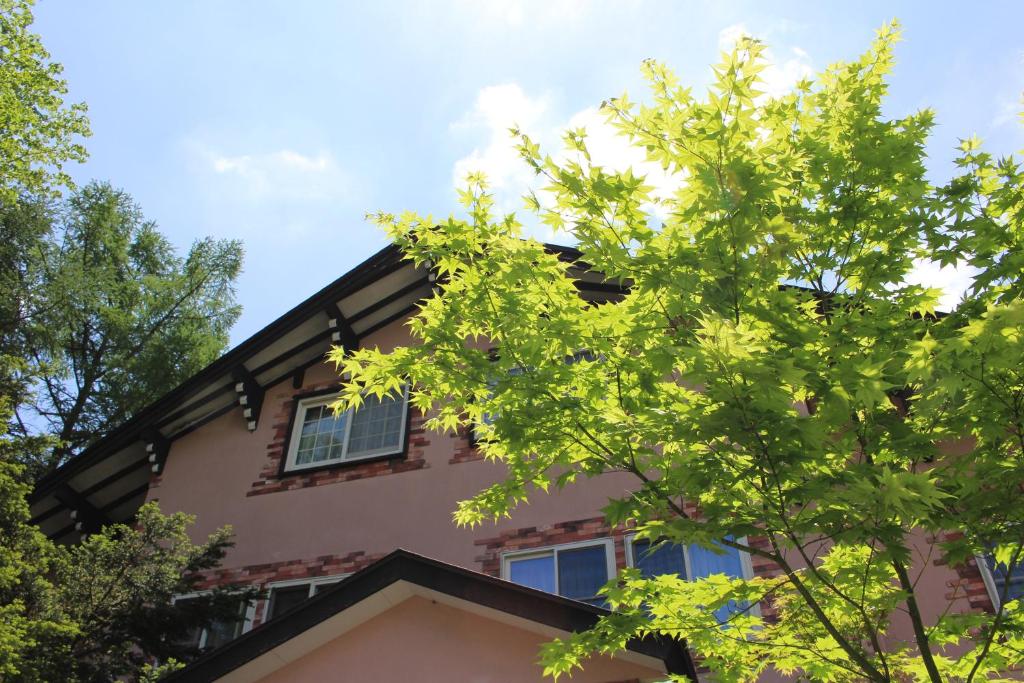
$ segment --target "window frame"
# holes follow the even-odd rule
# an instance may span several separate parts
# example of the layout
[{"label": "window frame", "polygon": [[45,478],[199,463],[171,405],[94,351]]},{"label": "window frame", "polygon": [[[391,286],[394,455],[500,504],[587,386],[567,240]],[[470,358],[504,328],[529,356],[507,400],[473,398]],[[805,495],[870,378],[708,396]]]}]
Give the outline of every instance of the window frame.
[{"label": "window frame", "polygon": [[292,588],[303,585],[308,585],[307,601],[316,595],[319,588],[335,584],[352,574],[350,573],[339,574],[268,582],[264,586],[267,596],[264,600],[264,609],[261,623],[266,623],[272,619],[271,614],[273,607],[274,590]]},{"label": "window frame", "polygon": [[[994,574],[988,563],[988,558],[993,555],[990,553],[986,554],[975,554],[975,560],[980,572],[989,597],[994,609],[999,610],[1001,603],[1000,596],[1001,598],[1000,588],[997,584]],[[1018,563],[1017,569],[1024,571],[1024,556]],[[1017,599],[1024,600],[1024,597]]]},{"label": "window frame", "polygon": [[[746,551],[738,550],[740,559],[740,563],[743,575],[739,578],[746,580],[752,579],[754,575],[751,557]],[[634,568],[634,563],[633,544],[636,534],[625,535],[625,550],[627,567]],[[680,545],[683,553],[684,563],[684,569],[686,573],[685,580],[692,581],[693,573],[691,567],[690,555],[688,545]],[[742,537],[735,542],[746,545],[747,541],[746,537]]]},{"label": "window frame", "polygon": [[[743,576],[738,577],[746,581],[755,577],[751,557],[748,552],[739,549],[740,564]],[[627,567],[634,568],[633,543],[636,533],[624,536],[625,551]],[[680,545],[683,553],[685,576],[685,581],[694,581],[688,545]],[[748,608],[748,613],[754,616],[761,616],[760,602],[756,602]],[[741,537],[735,542],[747,545],[747,537]]]},{"label": "window frame", "polygon": [[[287,438],[283,448],[284,455],[279,470],[279,476],[299,474],[320,469],[344,467],[376,460],[405,457],[408,449],[410,407],[409,400],[409,386],[405,385],[402,392],[402,419],[397,446],[378,449],[355,457],[344,457],[299,465],[295,464],[305,415],[308,409],[322,406],[333,402],[340,394],[341,388],[337,386],[327,389],[294,396],[287,434]],[[351,429],[353,410],[348,410],[346,414],[344,453],[347,455]]]},{"label": "window frame", "polygon": [[552,553],[553,557],[554,582],[556,591],[554,595],[579,602],[581,601],[560,594],[559,577],[558,552],[596,546],[602,546],[605,552],[605,558],[608,581],[614,579],[617,575],[614,546],[614,540],[611,536],[595,539],[506,551],[501,553],[501,578],[511,583],[511,563],[517,560],[528,559],[535,557],[542,557]]}]

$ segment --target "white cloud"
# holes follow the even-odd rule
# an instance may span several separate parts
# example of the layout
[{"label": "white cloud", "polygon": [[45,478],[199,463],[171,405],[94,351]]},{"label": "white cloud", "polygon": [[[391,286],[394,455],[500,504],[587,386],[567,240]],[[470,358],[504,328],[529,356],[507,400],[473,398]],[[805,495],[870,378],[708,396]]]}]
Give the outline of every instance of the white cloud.
[{"label": "white cloud", "polygon": [[348,195],[348,178],[330,152],[323,149],[309,155],[286,148],[271,152],[234,155],[225,154],[201,144],[193,143],[192,148],[208,172],[227,185],[224,189],[257,200],[291,200],[314,201],[332,200]]},{"label": "white cloud", "polygon": [[504,199],[512,198],[516,200],[526,190],[534,176],[514,148],[515,142],[508,130],[515,124],[530,135],[542,135],[547,131],[541,122],[549,108],[549,98],[545,95],[530,97],[515,83],[485,87],[479,91],[472,110],[452,125],[452,129],[484,130],[485,143],[455,162],[453,170],[453,183],[458,187],[462,186],[468,173],[481,171],[486,174],[491,188]]},{"label": "white cloud", "polygon": [[728,26],[720,30],[718,34],[718,44],[719,50],[726,52],[730,51],[738,40],[743,37],[751,35],[744,23],[736,23]]},{"label": "white cloud", "polygon": [[651,193],[658,199],[669,199],[684,181],[679,173],[669,174],[660,165],[647,160],[645,151],[631,142],[606,121],[605,115],[595,108],[587,108],[573,115],[567,124],[568,128],[585,128],[587,135],[586,140],[587,148],[591,156],[591,164],[620,173],[632,167],[634,174],[645,176],[647,181],[654,189]]},{"label": "white cloud", "polygon": [[[762,81],[760,88],[768,98],[776,98],[788,93],[800,80],[810,77],[815,73],[808,53],[798,46],[790,46],[783,52],[791,55],[787,58],[779,59],[771,48],[765,50],[764,57],[769,64],[760,74]],[[728,26],[718,32],[718,45],[720,50],[729,52],[741,37],[754,35],[741,23]]]},{"label": "white cloud", "polygon": [[943,293],[939,302],[939,310],[950,311],[957,306],[972,283],[974,277],[978,271],[964,262],[959,263],[954,266],[941,266],[937,262],[925,259],[915,259],[913,270],[906,279],[907,284],[915,284],[925,287],[941,289]]}]

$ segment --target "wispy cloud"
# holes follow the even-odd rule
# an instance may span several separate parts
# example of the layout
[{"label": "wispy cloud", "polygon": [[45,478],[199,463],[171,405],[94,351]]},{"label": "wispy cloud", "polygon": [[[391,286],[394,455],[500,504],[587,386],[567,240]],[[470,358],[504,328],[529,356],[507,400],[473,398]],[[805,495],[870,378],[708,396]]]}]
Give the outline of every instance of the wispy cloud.
[{"label": "wispy cloud", "polygon": [[350,183],[349,178],[329,151],[321,150],[311,153],[304,153],[285,148],[274,151],[231,155],[199,143],[191,143],[193,151],[207,171],[220,180],[223,186],[221,190],[240,194],[251,200],[264,201],[299,200],[308,201],[331,201],[348,195]]}]

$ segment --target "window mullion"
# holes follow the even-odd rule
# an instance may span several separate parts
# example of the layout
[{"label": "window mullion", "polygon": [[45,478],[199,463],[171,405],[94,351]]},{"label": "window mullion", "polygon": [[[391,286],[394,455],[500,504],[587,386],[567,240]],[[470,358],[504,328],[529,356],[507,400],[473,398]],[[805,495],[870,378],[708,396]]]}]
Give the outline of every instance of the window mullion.
[{"label": "window mullion", "polygon": [[561,590],[560,582],[559,559],[559,553],[557,549],[553,549],[552,551],[555,591],[555,595],[562,595]]},{"label": "window mullion", "polygon": [[340,460],[345,460],[348,456],[350,435],[352,424],[354,417],[354,409],[348,409],[345,414],[346,415],[345,430],[343,442],[343,448]]}]

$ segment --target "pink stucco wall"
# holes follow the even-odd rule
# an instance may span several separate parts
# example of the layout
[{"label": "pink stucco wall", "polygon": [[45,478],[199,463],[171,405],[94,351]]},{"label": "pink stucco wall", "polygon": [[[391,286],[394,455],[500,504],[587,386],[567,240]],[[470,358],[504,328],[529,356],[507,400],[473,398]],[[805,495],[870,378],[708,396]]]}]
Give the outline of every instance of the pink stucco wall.
[{"label": "pink stucco wall", "polygon": [[[450,518],[457,502],[470,496],[501,476],[501,466],[481,461],[448,463],[460,441],[453,435],[430,434],[423,454],[426,466],[416,470],[257,495],[247,496],[267,464],[267,448],[280,424],[275,416],[295,391],[288,381],[268,389],[258,429],[249,434],[237,409],[174,442],[158,486],[150,492],[165,512],[186,511],[198,517],[192,534],[198,539],[227,523],[234,528],[236,544],[222,565],[229,569],[354,553],[381,556],[399,547],[474,570],[482,570],[482,548],[475,541],[496,537],[504,531],[598,517],[607,500],[632,489],[635,481],[626,473],[584,480],[561,491],[537,495],[515,512],[511,519],[473,529],[457,528]],[[913,572],[923,590],[923,612],[932,619],[945,609],[957,572],[936,564],[922,540]],[[363,341],[364,346],[387,348],[409,341],[404,328],[398,321]],[[305,372],[305,387],[338,380],[332,368],[320,365]],[[909,625],[899,620],[893,638],[910,640]],[[969,608],[966,599],[955,606],[955,612]]]},{"label": "pink stucco wall", "polygon": [[[419,597],[413,597],[262,679],[260,683],[320,683],[324,681],[346,680],[364,683],[411,681],[423,683],[502,683],[537,682],[545,679],[536,658],[540,645],[550,638]],[[573,675],[572,683],[607,683],[662,678],[662,671],[630,662],[603,657],[591,659],[583,671]]]},{"label": "pink stucco wall", "polygon": [[[255,496],[245,496],[266,463],[266,447],[274,435],[274,409],[294,393],[289,381],[268,390],[257,430],[247,433],[239,410],[231,412],[173,443],[159,486],[150,492],[165,512],[185,511],[198,516],[193,535],[198,538],[225,524],[232,524],[236,541],[224,564],[225,568],[360,551],[370,554],[386,553],[400,547],[453,564],[479,569],[474,539],[492,537],[501,530],[597,516],[609,497],[623,494],[633,484],[630,475],[606,476],[551,495],[539,495],[501,525],[488,525],[472,530],[456,528],[451,516],[457,502],[475,493],[501,476],[500,466],[482,461],[449,464],[457,439],[451,435],[431,434],[424,450],[427,467],[419,470]],[[406,340],[404,328],[397,322],[364,341],[364,346],[388,348]],[[306,372],[305,387],[338,379],[330,367],[320,365]]]}]

